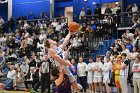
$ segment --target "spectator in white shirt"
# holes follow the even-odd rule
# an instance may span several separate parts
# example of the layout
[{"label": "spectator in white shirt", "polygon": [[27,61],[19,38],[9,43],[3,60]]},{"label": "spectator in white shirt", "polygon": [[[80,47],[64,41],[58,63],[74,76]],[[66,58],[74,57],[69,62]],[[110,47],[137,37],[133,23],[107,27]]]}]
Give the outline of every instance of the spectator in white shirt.
[{"label": "spectator in white shirt", "polygon": [[137,12],[138,10],[138,8],[136,4],[134,4],[132,8],[132,12]]},{"label": "spectator in white shirt", "polygon": [[79,17],[80,21],[84,15],[85,17],[85,12],[84,7],[83,7],[80,13]]},{"label": "spectator in white shirt", "polygon": [[103,83],[105,84],[106,90],[107,93],[110,93],[110,87],[109,86],[111,74],[112,64],[110,60],[110,57],[106,57],[106,62],[104,64],[102,69],[103,73]]},{"label": "spectator in white shirt", "polygon": [[130,54],[130,51],[127,49],[125,44],[120,45],[122,46],[122,50],[121,54],[126,53],[128,58]]},{"label": "spectator in white shirt", "polygon": [[56,19],[54,19],[54,21],[50,24],[55,28],[58,24],[58,23]]},{"label": "spectator in white shirt", "polygon": [[0,15],[0,28],[4,23],[4,21],[2,17]]},{"label": "spectator in white shirt", "polygon": [[5,88],[9,87],[13,87],[13,82],[16,78],[16,71],[14,69],[14,64],[11,64],[10,67],[10,71],[8,71],[7,78],[7,80],[5,82]]},{"label": "spectator in white shirt", "polygon": [[134,89],[134,93],[140,93],[140,57],[136,57],[136,59],[134,63],[132,68],[133,76],[133,81]]},{"label": "spectator in white shirt", "polygon": [[90,93],[94,93],[94,88],[93,81],[93,77],[94,71],[93,73],[93,68],[95,64],[93,61],[93,58],[91,56],[89,59],[89,62],[86,68],[86,69],[88,73],[87,78],[87,82],[89,86],[89,91]]},{"label": "spectator in white shirt", "polygon": [[97,85],[99,82],[100,89],[100,93],[102,93],[102,67],[103,65],[101,61],[101,57],[100,56],[96,56],[96,62],[93,68],[94,74],[93,81],[94,83],[95,93],[97,93],[98,86]]},{"label": "spectator in white shirt", "polygon": [[83,58],[81,57],[79,57],[79,62],[77,66],[77,71],[80,82],[80,83],[82,86],[84,90],[85,93],[86,91],[86,82],[87,84],[86,79],[86,68],[87,64],[83,62]]},{"label": "spectator in white shirt", "polygon": [[55,29],[56,35],[57,36],[59,36],[60,30],[61,32],[62,26],[61,27],[60,22],[58,22],[58,24]]}]

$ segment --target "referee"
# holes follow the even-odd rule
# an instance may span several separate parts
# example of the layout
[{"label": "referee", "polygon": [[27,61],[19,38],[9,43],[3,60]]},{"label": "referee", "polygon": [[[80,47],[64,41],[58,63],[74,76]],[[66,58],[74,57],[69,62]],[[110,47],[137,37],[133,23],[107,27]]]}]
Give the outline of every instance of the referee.
[{"label": "referee", "polygon": [[49,72],[50,68],[50,63],[48,59],[48,55],[45,55],[45,59],[42,63],[40,67],[41,77],[41,93],[44,93],[47,87],[48,90],[48,93],[50,93],[50,70]]}]

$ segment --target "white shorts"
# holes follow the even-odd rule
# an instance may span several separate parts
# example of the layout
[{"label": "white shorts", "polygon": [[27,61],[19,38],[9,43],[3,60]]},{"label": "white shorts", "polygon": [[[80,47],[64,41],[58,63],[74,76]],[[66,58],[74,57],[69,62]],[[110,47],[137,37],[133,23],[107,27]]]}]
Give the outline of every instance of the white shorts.
[{"label": "white shorts", "polygon": [[98,83],[102,82],[102,77],[94,77],[93,80],[94,83]]},{"label": "white shorts", "polygon": [[105,84],[106,83],[110,83],[110,79],[106,77],[103,77],[103,83]]},{"label": "white shorts", "polygon": [[76,81],[75,77],[74,77],[68,67],[67,66],[65,70],[68,77],[69,77],[70,83],[72,83]]},{"label": "white shorts", "polygon": [[92,82],[93,84],[93,77],[87,77],[87,83],[91,84]]}]

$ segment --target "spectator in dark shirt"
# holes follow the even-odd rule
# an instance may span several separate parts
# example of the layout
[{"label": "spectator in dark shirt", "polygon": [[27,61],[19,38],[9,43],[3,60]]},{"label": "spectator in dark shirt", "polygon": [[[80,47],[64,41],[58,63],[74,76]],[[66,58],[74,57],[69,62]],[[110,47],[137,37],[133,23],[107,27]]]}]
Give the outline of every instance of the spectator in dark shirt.
[{"label": "spectator in dark shirt", "polygon": [[100,15],[101,13],[101,7],[100,9],[99,4],[97,4],[97,8],[95,8],[94,12],[95,10],[94,14]]},{"label": "spectator in dark shirt", "polygon": [[117,51],[120,52],[122,51],[121,45],[118,43],[118,40],[115,40],[114,43],[111,48],[115,48],[113,47],[117,48]]},{"label": "spectator in dark shirt", "polygon": [[132,6],[133,5],[129,4],[126,9],[126,12],[132,12]]},{"label": "spectator in dark shirt", "polygon": [[13,17],[11,17],[9,21],[9,26],[11,31],[15,31],[14,30],[15,21]]},{"label": "spectator in dark shirt", "polygon": [[86,15],[92,15],[90,7],[88,5]]},{"label": "spectator in dark shirt", "polygon": [[35,59],[31,56],[30,59],[29,67],[36,67],[36,63]]},{"label": "spectator in dark shirt", "polygon": [[105,14],[111,14],[112,12],[111,8],[109,8],[109,5],[106,5]]}]

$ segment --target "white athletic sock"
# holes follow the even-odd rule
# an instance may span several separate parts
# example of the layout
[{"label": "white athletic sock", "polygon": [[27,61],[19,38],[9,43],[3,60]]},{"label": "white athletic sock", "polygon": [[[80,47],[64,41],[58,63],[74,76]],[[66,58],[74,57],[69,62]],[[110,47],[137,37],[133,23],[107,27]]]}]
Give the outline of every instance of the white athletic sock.
[{"label": "white athletic sock", "polygon": [[83,88],[79,83],[78,86],[78,90],[82,90]]}]

